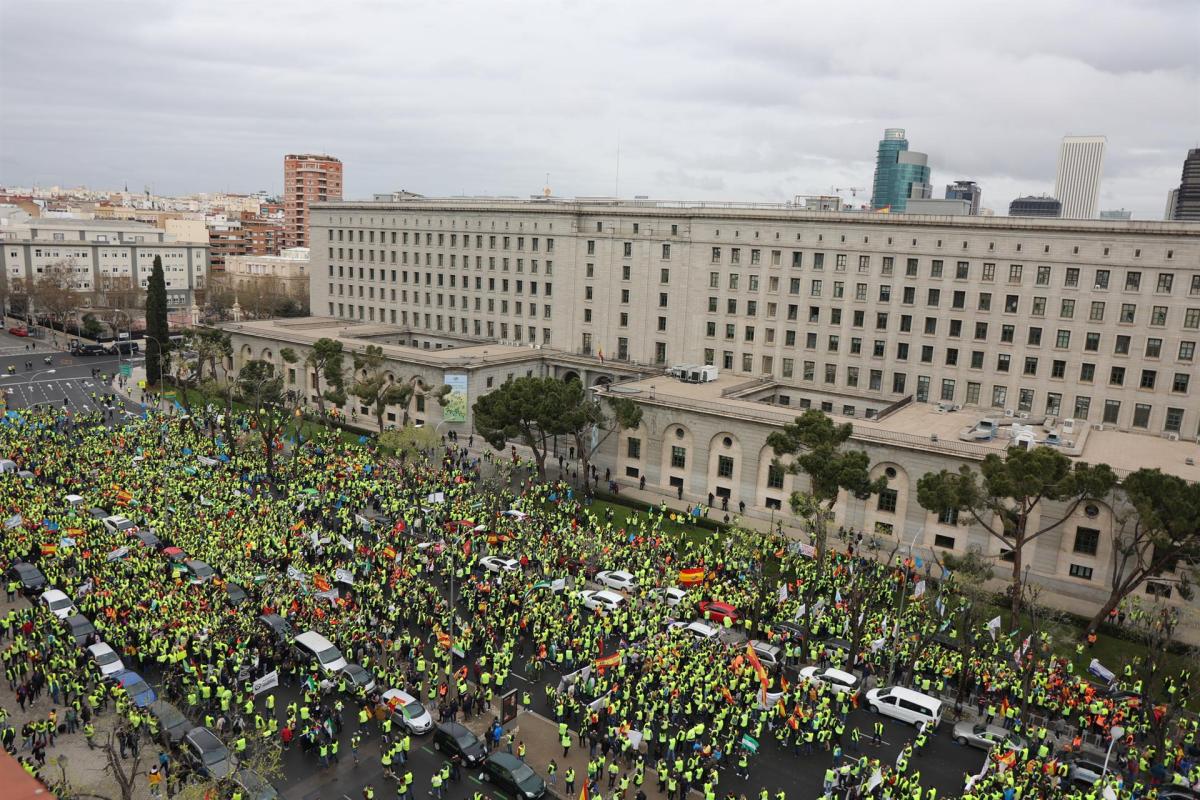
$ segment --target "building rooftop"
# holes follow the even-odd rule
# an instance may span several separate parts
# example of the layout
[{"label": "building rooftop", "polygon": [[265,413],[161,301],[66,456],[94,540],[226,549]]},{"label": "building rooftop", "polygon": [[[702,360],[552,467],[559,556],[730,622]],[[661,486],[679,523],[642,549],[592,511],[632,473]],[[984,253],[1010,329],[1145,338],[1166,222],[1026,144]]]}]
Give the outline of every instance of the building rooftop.
[{"label": "building rooftop", "polygon": [[[986,409],[943,410],[938,404],[913,402],[883,414],[880,418],[850,417],[834,412],[828,415],[838,423],[851,423],[855,440],[942,453],[980,461],[989,453],[1001,453],[1012,443],[1007,433],[987,441],[961,441],[959,435],[984,419],[998,418]],[[771,382],[723,374],[709,383],[685,383],[667,375],[616,384],[603,391],[644,403],[728,416],[778,427],[792,421],[805,410],[797,405],[783,406],[748,398],[761,393]],[[1122,476],[1143,467],[1156,468],[1192,481],[1200,481],[1200,467],[1187,460],[1200,461],[1200,446],[1195,441],[1173,440],[1157,436],[1092,427],[1075,437],[1077,448],[1062,451],[1088,463],[1106,463]],[[1041,419],[1007,419],[1007,423],[1029,424],[1042,436]],[[816,394],[809,389],[773,384],[776,390],[794,389],[797,395]],[[863,407],[864,400],[846,396],[845,401]]]},{"label": "building rooftop", "polygon": [[962,216],[874,213],[867,211],[813,211],[792,203],[768,203],[597,198],[576,198],[454,197],[434,198],[430,197],[393,200],[332,200],[310,203],[311,211],[387,211],[406,212],[449,211],[468,212],[477,211],[555,213],[566,215],[611,215],[616,211],[623,215],[631,216],[727,219],[733,217],[762,221],[839,223],[905,227],[928,226],[1026,231],[1036,229],[1054,232],[1190,234],[1200,235],[1197,226],[1181,222],[1165,221],[982,216]]},{"label": "building rooftop", "polygon": [[[545,353],[539,348],[514,346],[461,338],[461,344],[444,349],[426,349],[388,342],[388,338],[399,339],[412,333],[409,328],[381,323],[360,323],[324,317],[305,317],[299,318],[251,321],[222,324],[222,329],[231,333],[262,337],[285,343],[306,346],[321,338],[340,339],[349,353],[362,352],[369,345],[380,346],[387,357],[437,368],[469,368],[501,363],[514,363],[541,358]],[[437,338],[444,340],[458,338],[442,333]]]}]

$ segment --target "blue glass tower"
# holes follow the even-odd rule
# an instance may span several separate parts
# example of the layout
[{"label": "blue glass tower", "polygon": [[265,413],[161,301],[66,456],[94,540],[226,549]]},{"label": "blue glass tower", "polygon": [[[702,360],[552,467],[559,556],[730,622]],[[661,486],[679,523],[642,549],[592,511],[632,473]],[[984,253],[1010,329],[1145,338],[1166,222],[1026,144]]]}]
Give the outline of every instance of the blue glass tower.
[{"label": "blue glass tower", "polygon": [[879,142],[871,205],[874,210],[888,209],[895,212],[905,212],[908,198],[927,198],[931,196],[930,173],[925,153],[909,151],[904,129],[890,128],[885,130],[884,138]]}]

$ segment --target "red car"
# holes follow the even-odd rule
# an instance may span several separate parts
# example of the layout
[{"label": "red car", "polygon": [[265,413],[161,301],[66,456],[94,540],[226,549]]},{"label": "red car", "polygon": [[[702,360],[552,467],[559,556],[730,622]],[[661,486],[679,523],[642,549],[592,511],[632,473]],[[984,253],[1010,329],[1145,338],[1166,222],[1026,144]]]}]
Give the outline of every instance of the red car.
[{"label": "red car", "polygon": [[704,600],[699,603],[699,609],[702,615],[707,619],[715,623],[723,623],[728,618],[734,623],[739,622],[740,616],[736,608],[729,604],[720,601]]},{"label": "red car", "polygon": [[28,328],[23,326],[15,326],[8,329],[8,332],[12,335],[20,337],[28,337],[29,333]]}]

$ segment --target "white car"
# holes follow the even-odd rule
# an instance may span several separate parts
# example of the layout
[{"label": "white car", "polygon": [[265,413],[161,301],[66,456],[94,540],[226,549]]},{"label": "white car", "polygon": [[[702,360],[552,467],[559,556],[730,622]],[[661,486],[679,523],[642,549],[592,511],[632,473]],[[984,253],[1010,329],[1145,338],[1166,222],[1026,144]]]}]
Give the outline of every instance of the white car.
[{"label": "white car", "polygon": [[124,532],[135,532],[139,527],[132,520],[120,515],[113,515],[103,519],[103,524],[109,533]]},{"label": "white car", "polygon": [[489,572],[498,573],[504,572],[511,573],[515,573],[520,571],[520,563],[514,559],[495,556],[486,556],[478,560],[479,565]]},{"label": "white car", "polygon": [[650,590],[650,596],[670,607],[675,607],[681,605],[687,598],[687,591],[677,587],[668,587],[666,588],[658,588]]},{"label": "white car", "polygon": [[118,654],[106,643],[100,642],[88,647],[88,651],[92,659],[99,668],[103,677],[107,678],[126,669]]},{"label": "white car", "polygon": [[518,521],[522,521],[528,517],[526,513],[516,509],[510,509],[502,512],[502,516],[508,517]]},{"label": "white car", "polygon": [[717,628],[705,622],[696,621],[691,623],[673,622],[668,627],[673,630],[680,630],[699,641],[715,640],[719,632]]},{"label": "white car", "polygon": [[429,732],[433,726],[431,715],[419,700],[406,692],[396,689],[389,689],[383,693],[381,700],[388,708],[393,717],[393,721],[415,734],[423,734]]},{"label": "white car", "polygon": [[782,648],[778,646],[762,640],[750,639],[749,644],[762,664],[768,668],[774,668],[780,663],[782,656]]},{"label": "white car", "polygon": [[78,612],[70,598],[63,591],[56,589],[49,589],[41,595],[40,602],[47,607],[50,612],[60,619],[64,619]]},{"label": "white car", "polygon": [[855,694],[859,688],[859,679],[854,675],[835,668],[822,668],[815,666],[806,666],[799,671],[800,677],[822,686],[826,686],[840,696],[846,694]]},{"label": "white car", "polygon": [[627,571],[619,570],[606,571],[598,572],[595,578],[597,583],[610,589],[629,591],[634,591],[637,587],[637,581],[636,577]]},{"label": "white car", "polygon": [[604,590],[597,591],[585,590],[580,593],[584,606],[592,610],[599,610],[605,612],[617,610],[623,607],[625,603],[625,597],[612,591]]}]

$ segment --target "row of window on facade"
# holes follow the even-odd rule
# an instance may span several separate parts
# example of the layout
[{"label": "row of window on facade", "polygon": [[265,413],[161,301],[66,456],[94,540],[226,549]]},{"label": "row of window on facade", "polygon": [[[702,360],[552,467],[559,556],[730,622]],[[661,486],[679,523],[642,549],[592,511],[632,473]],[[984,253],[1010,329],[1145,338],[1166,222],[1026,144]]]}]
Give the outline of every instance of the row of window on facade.
[{"label": "row of window on facade", "polygon": [[[447,238],[449,247],[458,247],[461,239],[461,246],[465,249],[471,249],[471,234],[443,233],[424,232],[424,246],[433,247],[435,235],[437,247],[447,247]],[[378,243],[396,245],[422,245],[421,232],[412,232],[404,231],[387,231],[379,230],[378,235]],[[329,241],[355,241],[369,244],[376,243],[376,230],[357,230],[357,240],[354,230],[329,228],[327,232]],[[486,235],[487,249],[492,250],[500,249],[521,251],[526,249],[527,237],[523,236],[495,235]],[[528,237],[529,251],[540,252],[543,239],[539,237]],[[554,238],[545,238],[545,252],[553,254],[555,242]],[[485,234],[475,235],[475,249],[484,249]]]},{"label": "row of window on facade", "polygon": [[[517,341],[525,340],[532,344],[537,342],[537,327],[525,326],[503,322],[472,320],[447,315],[401,311],[397,314],[397,309],[341,303],[329,301],[328,306],[330,316],[399,325],[423,325],[426,329],[472,336],[472,330],[469,323],[473,322],[473,336],[504,339],[512,338]],[[551,328],[541,328],[541,345],[551,345]]]}]

